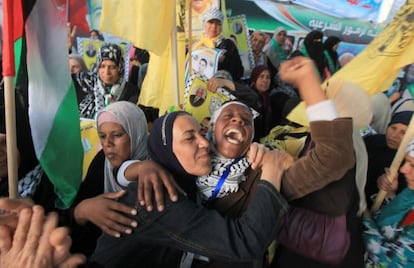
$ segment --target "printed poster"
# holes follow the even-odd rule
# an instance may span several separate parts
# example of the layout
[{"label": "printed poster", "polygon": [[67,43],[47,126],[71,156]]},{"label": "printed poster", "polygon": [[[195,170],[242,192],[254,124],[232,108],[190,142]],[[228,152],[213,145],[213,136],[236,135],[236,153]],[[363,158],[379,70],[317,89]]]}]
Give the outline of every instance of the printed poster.
[{"label": "printed poster", "polygon": [[[185,99],[184,106],[184,110],[188,112],[194,116],[200,124],[206,117],[211,117],[214,111],[221,107],[222,104],[227,101],[236,99],[237,98],[224,88],[218,88],[216,93],[214,93],[208,90],[206,85],[207,81],[197,75],[193,75],[189,80],[189,81],[186,85],[184,99]],[[251,109],[253,114],[254,119],[259,115],[257,111]]]},{"label": "printed poster", "polygon": [[237,15],[239,16],[228,17],[229,31],[230,35],[228,37],[234,40],[238,49],[244,70],[244,77],[248,78],[250,76],[250,72],[255,66],[254,56],[252,51],[250,37],[247,25],[246,15]]},{"label": "printed poster", "polygon": [[91,119],[81,118],[80,125],[81,136],[81,140],[84,151],[84,155],[82,173],[82,180],[85,178],[90,164],[94,158],[101,147],[96,126],[96,121]]},{"label": "printed poster", "polygon": [[218,63],[220,55],[223,51],[219,49],[214,49],[205,47],[201,47],[192,51],[191,62],[191,73],[189,73],[189,63],[187,57],[186,68],[186,82],[190,77],[195,75],[201,77],[205,80],[207,80],[213,76],[216,72],[218,67]]}]

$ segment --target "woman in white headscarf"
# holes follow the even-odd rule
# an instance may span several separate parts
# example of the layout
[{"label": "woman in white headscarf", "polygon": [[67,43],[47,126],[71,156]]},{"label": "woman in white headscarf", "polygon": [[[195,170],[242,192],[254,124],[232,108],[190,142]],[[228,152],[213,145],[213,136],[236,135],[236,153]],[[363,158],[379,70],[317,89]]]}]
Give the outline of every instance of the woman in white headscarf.
[{"label": "woman in white headscarf", "polygon": [[[111,104],[99,112],[96,119],[99,138],[103,149],[98,152],[90,165],[85,179],[82,183],[77,196],[71,210],[71,223],[73,244],[72,251],[83,253],[88,256],[95,249],[96,240],[102,231],[117,238],[122,234],[130,234],[137,223],[124,215],[137,213],[135,209],[115,201],[125,193],[124,188],[117,183],[115,177],[118,170],[122,163],[129,160],[141,160],[143,166],[147,167],[145,174],[150,176],[158,173],[162,169],[157,165],[151,162],[145,161],[148,157],[146,144],[148,135],[147,124],[144,113],[137,105],[124,101],[120,101]],[[150,167],[157,167],[151,171]]]}]

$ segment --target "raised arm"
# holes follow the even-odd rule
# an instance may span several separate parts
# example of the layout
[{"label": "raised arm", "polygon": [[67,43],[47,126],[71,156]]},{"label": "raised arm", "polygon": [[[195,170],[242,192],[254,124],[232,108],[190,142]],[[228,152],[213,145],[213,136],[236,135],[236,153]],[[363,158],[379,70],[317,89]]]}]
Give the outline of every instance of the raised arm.
[{"label": "raised arm", "polygon": [[311,122],[310,125],[312,140],[314,147],[307,155],[297,160],[294,165],[286,171],[282,181],[282,192],[288,200],[297,199],[322,188],[334,181],[342,178],[345,173],[355,165],[355,160],[352,135],[353,131],[352,118],[343,118],[337,119],[338,116],[332,101],[328,100],[320,85],[320,79],[312,60],[302,57],[297,57],[281,64],[280,71],[280,75],[283,80],[297,87],[303,100],[307,107],[308,116]]}]

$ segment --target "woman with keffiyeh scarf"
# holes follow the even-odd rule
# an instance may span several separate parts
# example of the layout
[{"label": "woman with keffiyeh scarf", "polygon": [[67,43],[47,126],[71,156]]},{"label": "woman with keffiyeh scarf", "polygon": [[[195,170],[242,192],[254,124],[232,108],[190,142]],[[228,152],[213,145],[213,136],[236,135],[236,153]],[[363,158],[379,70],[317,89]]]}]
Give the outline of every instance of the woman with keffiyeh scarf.
[{"label": "woman with keffiyeh scarf", "polygon": [[77,93],[79,107],[80,117],[87,118],[94,118],[97,113],[112,102],[124,100],[136,103],[138,99],[139,92],[138,88],[124,79],[125,67],[121,48],[118,45],[109,43],[104,45],[100,48],[95,66],[92,72],[82,72],[73,76]]}]

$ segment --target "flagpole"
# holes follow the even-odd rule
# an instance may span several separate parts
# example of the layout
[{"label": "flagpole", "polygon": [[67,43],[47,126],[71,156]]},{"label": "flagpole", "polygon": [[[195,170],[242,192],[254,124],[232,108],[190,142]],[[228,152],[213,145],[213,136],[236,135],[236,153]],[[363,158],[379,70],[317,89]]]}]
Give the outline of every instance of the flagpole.
[{"label": "flagpole", "polygon": [[175,92],[175,105],[180,105],[179,88],[180,88],[179,84],[178,71],[178,65],[177,44],[177,33],[176,14],[176,10],[177,6],[176,3],[177,0],[174,1],[174,5],[175,9],[173,9],[174,14],[173,15],[173,23],[171,33],[171,43],[172,63],[172,67],[173,71],[172,72],[172,76]]},{"label": "flagpole", "polygon": [[66,0],[66,22],[70,22],[70,0]]},{"label": "flagpole", "polygon": [[189,55],[188,59],[188,70],[189,74],[191,74],[193,69],[192,68],[192,42],[193,44],[192,37],[192,0],[189,0],[188,13],[188,32],[187,30],[188,36],[188,41],[187,46],[188,44],[188,50],[187,55]]},{"label": "flagpole", "polygon": [[[390,182],[392,182],[394,178],[397,173],[400,166],[404,158],[405,154],[405,150],[409,142],[414,135],[414,115],[411,119],[405,134],[400,144],[396,154],[390,167],[390,175],[387,177]],[[377,195],[374,203],[371,209],[373,211],[377,211],[380,207],[387,193],[386,191],[382,190],[380,190]]]},{"label": "flagpole", "polygon": [[18,198],[18,193],[17,186],[18,176],[17,169],[18,171],[17,158],[17,153],[16,130],[16,124],[15,103],[14,80],[14,76],[8,76],[4,77],[4,81],[5,91],[4,91],[6,123],[6,135],[7,155],[8,175],[9,197],[12,198]]},{"label": "flagpole", "polygon": [[14,55],[14,22],[13,18],[14,6],[13,8],[14,0],[5,0],[3,3],[3,42],[4,40],[3,49],[3,59],[4,91],[5,118],[6,124],[6,138],[7,154],[8,176],[9,198],[18,198],[17,183],[18,178],[17,171],[18,167],[17,162],[17,153],[16,130],[15,100],[14,81],[15,72]]}]

